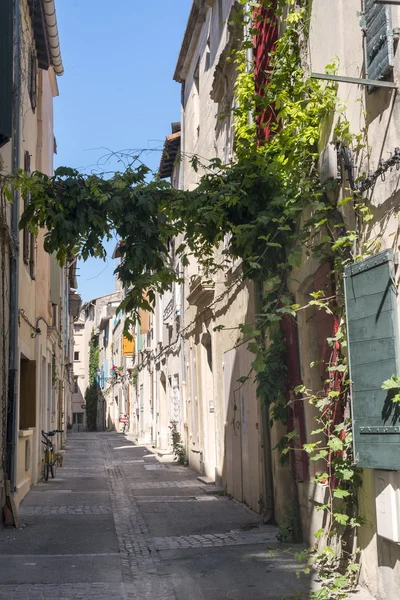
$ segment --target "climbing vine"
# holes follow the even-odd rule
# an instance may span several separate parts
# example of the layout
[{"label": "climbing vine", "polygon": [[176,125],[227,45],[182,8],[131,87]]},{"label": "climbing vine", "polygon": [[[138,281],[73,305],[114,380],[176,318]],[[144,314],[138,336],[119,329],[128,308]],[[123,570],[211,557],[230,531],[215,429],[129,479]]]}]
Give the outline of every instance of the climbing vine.
[{"label": "climbing vine", "polygon": [[169,428],[171,432],[171,436],[172,448],[175,459],[179,465],[186,466],[188,465],[188,460],[186,450],[180,433],[178,429],[178,423],[175,421],[170,421]]},{"label": "climbing vine", "polygon": [[99,396],[99,391],[97,377],[97,370],[99,366],[99,355],[100,351],[97,340],[93,335],[89,343],[89,384],[85,392],[86,418],[87,429],[90,431],[95,431],[97,427],[97,411]]},{"label": "climbing vine", "polygon": [[[328,340],[332,350],[332,360],[326,367],[324,388],[317,394],[300,386],[294,390],[294,402],[311,403],[318,411],[315,440],[303,447],[310,460],[322,466],[314,480],[326,490],[327,500],[318,507],[327,513],[327,528],[316,532],[316,545],[307,556],[309,566],[317,570],[323,587],[310,596],[322,600],[344,598],[354,581],[357,570],[356,554],[348,540],[361,523],[356,510],[360,474],[352,465],[350,420],[344,418],[344,409],[348,401],[348,377],[345,351],[346,339],[342,286],[344,264],[361,255],[353,251],[358,234],[346,229],[340,209],[348,199],[339,200],[337,193],[320,184],[318,161],[321,140],[332,133],[331,121],[338,104],[335,84],[323,84],[309,76],[304,67],[305,40],[308,24],[308,2],[298,0],[278,1],[274,8],[278,15],[286,5],[285,27],[271,54],[265,86],[255,95],[253,74],[247,70],[245,52],[248,41],[231,57],[237,68],[234,117],[236,158],[228,166],[216,157],[204,165],[197,156],[192,158],[192,167],[202,173],[198,187],[190,191],[177,190],[156,176],[149,182],[149,169],[131,163],[125,171],[106,178],[99,175],[83,175],[74,169],[60,168],[52,178],[40,173],[21,175],[16,183],[24,194],[29,191],[31,200],[21,220],[20,227],[27,225],[36,233],[40,227],[46,229],[45,250],[56,253],[61,265],[71,255],[84,259],[105,256],[103,240],[117,234],[121,261],[115,272],[128,292],[120,307],[129,315],[126,324],[127,331],[138,317],[140,308],[152,309],[156,295],[165,292],[178,277],[169,260],[168,243],[171,238],[184,233],[184,241],[175,251],[185,264],[191,254],[210,273],[224,266],[215,259],[215,249],[226,239],[230,240],[223,253],[227,259],[240,258],[242,262],[242,277],[256,282],[263,288],[256,323],[240,325],[241,335],[251,339],[248,346],[254,357],[252,365],[259,396],[269,409],[271,425],[276,421],[287,424],[289,408],[285,391],[286,373],[281,325],[283,318],[295,318],[305,307],[295,303],[288,290],[288,277],[311,256],[331,265],[333,294],[315,290],[306,306],[332,314],[337,325],[335,336]],[[95,372],[98,365],[98,348],[90,342],[90,389],[86,398],[88,427],[95,427],[97,399]],[[334,125],[334,142],[348,146],[361,141],[350,134],[347,120],[342,116]],[[240,18],[253,20],[251,32],[255,37],[270,2],[250,3],[259,12],[247,14],[244,8]],[[254,123],[267,109],[273,116],[269,125],[272,134],[260,145]],[[283,457],[290,455],[297,432],[289,431],[278,445]],[[355,206],[362,218],[369,215],[358,197]],[[332,64],[326,67],[332,72],[336,66]]]}]

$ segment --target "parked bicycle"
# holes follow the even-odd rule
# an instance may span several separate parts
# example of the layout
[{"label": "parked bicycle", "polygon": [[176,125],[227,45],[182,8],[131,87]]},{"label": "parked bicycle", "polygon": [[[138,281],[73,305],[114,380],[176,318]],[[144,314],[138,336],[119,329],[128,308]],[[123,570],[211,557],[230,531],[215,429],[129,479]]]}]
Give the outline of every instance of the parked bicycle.
[{"label": "parked bicycle", "polygon": [[55,478],[56,466],[56,458],[53,443],[51,439],[56,433],[63,433],[63,430],[54,430],[47,432],[42,431],[42,435],[43,439],[41,440],[44,445],[43,458],[43,472],[45,481],[48,481],[50,471],[53,479]]}]

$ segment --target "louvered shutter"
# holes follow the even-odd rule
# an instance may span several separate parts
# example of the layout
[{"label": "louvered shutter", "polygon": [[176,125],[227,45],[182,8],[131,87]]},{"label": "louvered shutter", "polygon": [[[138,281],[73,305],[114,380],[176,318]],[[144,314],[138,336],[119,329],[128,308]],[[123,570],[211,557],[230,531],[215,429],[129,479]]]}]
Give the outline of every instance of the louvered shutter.
[{"label": "louvered shutter", "polygon": [[346,267],[345,272],[345,294],[347,317],[349,357],[350,361],[350,378],[352,382],[352,410],[355,462],[359,467],[382,469],[400,469],[400,406],[391,402],[388,392],[382,389],[382,383],[393,375],[399,374],[399,344],[397,306],[397,288],[394,282],[395,268],[392,250],[388,250]]},{"label": "louvered shutter", "polygon": [[391,7],[383,4],[375,4],[375,0],[365,0],[365,12],[366,52],[366,66],[367,76],[369,79],[380,80],[385,78],[392,72],[394,64],[394,44]]},{"label": "louvered shutter", "polygon": [[13,90],[13,0],[1,0],[0,3],[0,147],[6,143],[11,138],[12,132],[12,112]]}]

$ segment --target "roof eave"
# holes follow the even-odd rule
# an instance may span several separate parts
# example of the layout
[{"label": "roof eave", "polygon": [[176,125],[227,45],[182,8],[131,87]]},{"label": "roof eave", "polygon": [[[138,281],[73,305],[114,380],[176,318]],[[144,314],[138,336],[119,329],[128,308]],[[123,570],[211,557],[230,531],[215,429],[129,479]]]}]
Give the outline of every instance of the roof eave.
[{"label": "roof eave", "polygon": [[171,135],[167,136],[165,140],[158,173],[160,178],[163,179],[172,176],[173,169],[176,163],[176,161],[180,147],[181,132],[177,131]]},{"label": "roof eave", "polygon": [[43,0],[44,4],[44,12],[48,37],[50,54],[51,56],[51,63],[56,74],[60,76],[64,73],[64,69],[61,56],[59,36],[55,5],[55,0]]},{"label": "roof eave", "polygon": [[187,75],[187,71],[194,51],[198,41],[208,6],[207,5],[206,0],[193,0],[192,6],[182,43],[179,54],[177,63],[174,74],[173,79],[179,83],[182,83],[185,79]]}]

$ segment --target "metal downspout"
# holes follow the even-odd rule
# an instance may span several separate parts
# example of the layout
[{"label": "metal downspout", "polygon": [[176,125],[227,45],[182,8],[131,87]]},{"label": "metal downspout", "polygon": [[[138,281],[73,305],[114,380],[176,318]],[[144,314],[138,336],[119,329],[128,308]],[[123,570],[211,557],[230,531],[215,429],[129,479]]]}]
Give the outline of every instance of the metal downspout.
[{"label": "metal downspout", "polygon": [[[270,416],[268,407],[266,403],[262,403],[260,407],[262,422],[264,470],[264,477],[265,481],[264,486],[265,495],[264,502],[264,522],[270,521],[274,516],[274,485],[272,459],[272,450],[270,426]],[[261,312],[260,299],[262,297],[263,283],[260,281],[258,287],[255,283],[255,288],[260,287],[254,291],[256,291],[256,296],[255,302],[257,314]],[[265,335],[263,335],[263,344],[266,343]]]},{"label": "metal downspout", "polygon": [[[152,374],[153,382],[153,422],[152,441],[156,448],[158,447],[157,430],[157,426],[158,422],[157,418],[158,406],[157,379],[157,375],[156,362],[153,358],[153,370]],[[154,359],[157,354],[157,341],[159,312],[159,307],[158,305],[155,312],[153,337],[155,346],[153,347]]]},{"label": "metal downspout", "polygon": [[[250,73],[253,72],[253,64],[254,60],[253,51],[253,46],[248,45],[250,46],[245,49],[246,55],[246,72]],[[252,23],[250,19],[244,26],[244,39],[246,43],[251,42],[252,38],[251,31]],[[252,112],[253,111],[249,110],[248,115],[248,124],[250,128],[254,122],[254,117]],[[246,2],[246,13],[250,14],[251,7],[249,2]]]},{"label": "metal downspout", "polygon": [[[273,476],[271,449],[271,439],[269,421],[269,412],[266,405],[262,405],[260,408],[262,420],[263,441],[264,473],[265,484],[264,487],[265,494],[264,505],[264,519],[267,523],[274,517],[274,499]],[[254,68],[254,63],[253,46],[246,47],[246,69],[248,73],[253,72]],[[252,24],[250,19],[245,25],[244,38],[247,43],[252,40],[251,32]],[[259,281],[259,288],[256,292],[255,304],[256,306],[256,313],[260,312],[259,300],[262,296],[263,283]],[[250,127],[254,124],[254,114],[250,111],[248,113],[248,123]],[[250,14],[250,3],[246,2],[246,12]],[[263,343],[267,342],[264,337]]]},{"label": "metal downspout", "polygon": [[[16,491],[16,460],[18,384],[19,362],[19,349],[18,341],[19,333],[18,314],[19,292],[19,232],[20,204],[19,191],[13,190],[14,199],[11,214],[11,231],[13,248],[10,254],[10,323],[9,358],[8,405],[6,437],[7,449],[7,476],[10,482],[12,493]],[[14,92],[12,150],[12,170],[15,175],[20,165],[20,151],[21,141],[20,137],[21,107],[20,32],[21,23],[20,0],[14,0],[14,26],[13,37],[14,41],[13,70]]]},{"label": "metal downspout", "polygon": [[[184,301],[185,297],[184,278],[184,266],[181,261],[181,271],[180,275],[182,282],[180,283],[181,299],[180,329],[181,333],[181,378],[180,382],[181,390],[182,416],[186,416],[186,410],[184,407],[184,403],[186,400],[186,394],[183,394],[185,378],[185,343],[183,329],[184,331]],[[181,159],[180,162],[179,185],[180,190],[184,190],[185,184],[184,171],[185,149],[185,130],[184,126],[185,114],[185,83],[182,83],[181,88],[181,127],[180,150]]]}]

